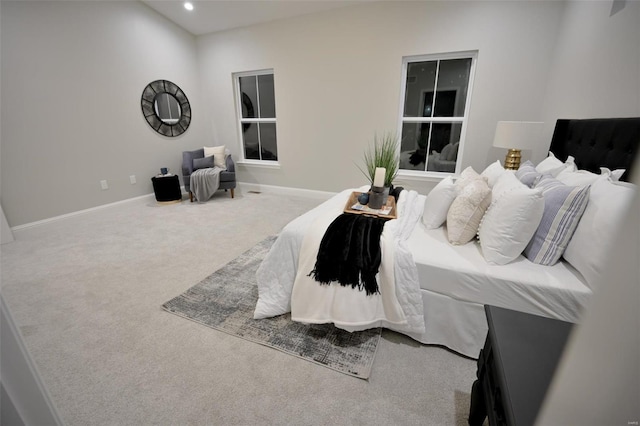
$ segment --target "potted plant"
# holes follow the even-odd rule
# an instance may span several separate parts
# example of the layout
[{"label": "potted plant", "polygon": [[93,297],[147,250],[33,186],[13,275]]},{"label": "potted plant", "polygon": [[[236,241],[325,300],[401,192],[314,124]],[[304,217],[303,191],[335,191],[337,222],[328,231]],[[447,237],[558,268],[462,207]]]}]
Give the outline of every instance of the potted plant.
[{"label": "potted plant", "polygon": [[372,186],[375,178],[376,168],[385,168],[384,187],[391,187],[394,180],[398,173],[399,159],[398,139],[396,135],[390,132],[385,132],[380,139],[375,134],[373,144],[368,147],[364,154],[364,169],[358,166],[361,171],[369,180]]},{"label": "potted plant", "polygon": [[[371,189],[368,194],[362,194],[362,199],[358,198],[361,204],[368,204],[372,208],[377,209],[385,204],[394,180],[397,175],[399,166],[399,158],[398,153],[399,149],[397,136],[390,132],[385,132],[380,139],[375,134],[373,144],[368,147],[364,154],[364,169],[358,166],[362,173],[368,178],[371,185]],[[376,178],[377,169],[384,168],[384,176],[382,186],[380,186],[380,177]]]}]

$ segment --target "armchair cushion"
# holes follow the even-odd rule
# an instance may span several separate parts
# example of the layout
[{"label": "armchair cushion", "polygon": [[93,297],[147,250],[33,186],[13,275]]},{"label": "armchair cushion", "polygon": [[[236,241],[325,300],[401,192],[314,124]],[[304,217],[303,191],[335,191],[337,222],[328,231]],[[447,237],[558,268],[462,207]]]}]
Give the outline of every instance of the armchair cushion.
[{"label": "armchair cushion", "polygon": [[214,167],[214,156],[208,156],[210,157],[198,158],[194,158],[193,161],[193,169],[194,171],[200,169],[206,168],[210,168]]},{"label": "armchair cushion", "polygon": [[226,163],[225,159],[226,155],[226,148],[225,144],[220,146],[208,147],[203,147],[205,157],[213,156],[214,165],[226,171]]}]

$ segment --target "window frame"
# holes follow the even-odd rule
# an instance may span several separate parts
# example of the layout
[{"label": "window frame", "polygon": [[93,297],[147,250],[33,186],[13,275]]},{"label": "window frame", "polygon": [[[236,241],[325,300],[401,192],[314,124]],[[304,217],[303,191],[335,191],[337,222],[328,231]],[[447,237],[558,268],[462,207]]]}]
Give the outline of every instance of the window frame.
[{"label": "window frame", "polygon": [[[275,74],[274,69],[266,69],[238,72],[232,73],[234,89],[236,114],[236,124],[240,149],[239,161],[236,163],[271,168],[279,168],[279,160],[251,159],[245,158],[245,150],[243,133],[243,124],[248,123],[273,123],[276,127],[276,146],[278,146],[277,129],[277,110],[274,118],[243,118],[242,113],[242,94],[240,88],[240,77],[255,77],[257,90],[258,106],[259,108],[259,88],[257,80],[259,75],[272,75],[274,79],[274,104],[275,102]],[[258,130],[258,143],[260,155],[262,157],[262,152],[260,140],[260,133]]]},{"label": "window frame", "polygon": [[[470,107],[478,56],[478,50],[469,51],[403,56],[402,61],[401,86],[398,119],[398,128],[397,132],[398,140],[401,140],[402,136],[403,125],[413,123],[461,123],[461,128],[459,145],[456,165],[454,173],[446,172],[419,170],[398,169],[398,176],[406,177],[429,178],[442,178],[451,175],[455,175],[459,174],[463,158]],[[436,78],[434,88],[434,97],[433,104],[435,105],[435,95],[439,89],[446,90],[446,86],[439,88],[438,83],[440,61],[454,59],[471,59],[471,63],[468,82],[464,113],[462,117],[404,117],[404,108],[407,86],[407,79],[408,65],[415,62],[438,61]],[[428,167],[426,161],[424,167]],[[421,99],[424,94],[425,93],[421,93]],[[401,152],[401,143],[399,149]]]}]

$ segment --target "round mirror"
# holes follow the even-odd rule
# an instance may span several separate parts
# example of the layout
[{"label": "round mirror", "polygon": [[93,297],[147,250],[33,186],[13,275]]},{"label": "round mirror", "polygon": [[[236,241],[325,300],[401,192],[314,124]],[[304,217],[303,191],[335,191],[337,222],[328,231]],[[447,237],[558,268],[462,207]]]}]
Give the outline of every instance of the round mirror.
[{"label": "round mirror", "polygon": [[156,115],[163,123],[171,125],[178,122],[181,114],[181,110],[180,105],[175,97],[168,93],[164,92],[156,95],[154,102],[154,110]]},{"label": "round mirror", "polygon": [[191,111],[189,102],[183,91],[175,84],[167,80],[156,80],[145,87],[142,94],[141,103],[142,111],[148,124],[156,131],[164,136],[173,137],[180,135],[186,131],[191,121]]}]

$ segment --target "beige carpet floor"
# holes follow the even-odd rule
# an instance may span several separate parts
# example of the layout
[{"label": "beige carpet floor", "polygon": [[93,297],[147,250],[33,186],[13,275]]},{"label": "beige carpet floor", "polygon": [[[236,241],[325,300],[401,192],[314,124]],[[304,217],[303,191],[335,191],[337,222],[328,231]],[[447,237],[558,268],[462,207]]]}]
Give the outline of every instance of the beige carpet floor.
[{"label": "beige carpet floor", "polygon": [[163,311],[161,305],[195,284],[269,235],[277,234],[287,222],[322,202],[317,199],[237,191],[235,200],[221,190],[207,204],[188,203],[158,206],[152,196],[14,232],[16,241],[1,246],[2,292],[63,420],[70,425],[352,425],[466,425],[471,385],[475,378],[475,362],[439,347],[422,345],[397,333],[384,330],[369,381],[353,378],[272,349],[203,326]]}]

